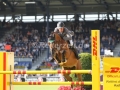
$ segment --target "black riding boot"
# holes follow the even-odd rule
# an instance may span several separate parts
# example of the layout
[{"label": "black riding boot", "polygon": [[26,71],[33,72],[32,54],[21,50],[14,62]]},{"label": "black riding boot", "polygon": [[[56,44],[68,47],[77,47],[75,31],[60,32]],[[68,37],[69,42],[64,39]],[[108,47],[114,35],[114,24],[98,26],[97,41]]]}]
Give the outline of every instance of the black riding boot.
[{"label": "black riding boot", "polygon": [[73,51],[77,59],[80,59],[79,55],[78,57],[77,49],[73,47],[70,48],[73,50]]},{"label": "black riding boot", "polygon": [[54,62],[54,58],[53,57],[50,61],[50,62]]},{"label": "black riding boot", "polygon": [[65,62],[65,51],[63,51],[62,56],[62,60],[63,58],[62,62]]}]

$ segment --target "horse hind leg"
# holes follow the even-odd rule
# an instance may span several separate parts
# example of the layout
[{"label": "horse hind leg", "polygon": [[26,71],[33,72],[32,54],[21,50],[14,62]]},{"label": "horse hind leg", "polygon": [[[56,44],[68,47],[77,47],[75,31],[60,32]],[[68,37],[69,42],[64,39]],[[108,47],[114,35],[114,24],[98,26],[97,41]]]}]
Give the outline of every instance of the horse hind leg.
[{"label": "horse hind leg", "polygon": [[[80,60],[79,60],[76,67],[76,70],[82,70],[82,66]],[[78,73],[80,74],[76,74],[78,78],[79,81],[82,81],[82,74]]]},{"label": "horse hind leg", "polygon": [[72,81],[72,78],[68,75],[70,74],[63,74],[63,76],[64,76],[66,81]]},{"label": "horse hind leg", "polygon": [[[69,81],[72,82],[72,77],[71,79],[70,74],[63,74],[63,75],[65,79],[65,81]],[[70,70],[70,69],[63,67],[61,68],[64,70]],[[73,85],[71,85],[71,89],[73,89]]]},{"label": "horse hind leg", "polygon": [[[82,70],[82,66],[80,60],[79,60],[76,67],[76,70]],[[79,73],[75,75],[78,79],[79,82],[82,82],[82,74]],[[83,86],[79,85],[76,86],[80,86],[81,90],[83,88],[81,87]]]},{"label": "horse hind leg", "polygon": [[[69,81],[72,82],[72,77],[71,79],[70,74],[64,74],[63,76],[65,77],[65,81]],[[71,89],[73,89],[73,85],[71,85]]]}]

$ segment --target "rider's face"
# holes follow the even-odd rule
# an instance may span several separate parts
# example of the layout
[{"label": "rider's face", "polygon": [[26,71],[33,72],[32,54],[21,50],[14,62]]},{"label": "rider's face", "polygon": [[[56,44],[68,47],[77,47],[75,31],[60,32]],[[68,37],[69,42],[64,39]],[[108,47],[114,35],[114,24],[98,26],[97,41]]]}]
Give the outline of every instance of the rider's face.
[{"label": "rider's face", "polygon": [[58,31],[63,32],[63,29],[65,28],[62,27],[58,29],[60,30]]}]

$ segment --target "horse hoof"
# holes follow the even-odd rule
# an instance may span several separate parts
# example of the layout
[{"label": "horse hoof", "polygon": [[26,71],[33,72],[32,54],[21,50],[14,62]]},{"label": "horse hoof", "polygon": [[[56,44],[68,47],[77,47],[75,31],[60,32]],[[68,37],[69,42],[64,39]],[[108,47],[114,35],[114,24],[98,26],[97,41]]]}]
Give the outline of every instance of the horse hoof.
[{"label": "horse hoof", "polygon": [[63,66],[64,63],[63,62],[58,64],[61,66]]}]

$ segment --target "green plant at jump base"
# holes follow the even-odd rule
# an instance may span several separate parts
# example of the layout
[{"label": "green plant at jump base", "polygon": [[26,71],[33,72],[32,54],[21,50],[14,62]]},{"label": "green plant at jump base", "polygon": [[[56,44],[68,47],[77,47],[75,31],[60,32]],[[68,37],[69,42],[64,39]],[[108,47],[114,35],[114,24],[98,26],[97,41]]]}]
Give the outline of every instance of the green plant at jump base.
[{"label": "green plant at jump base", "polygon": [[[82,53],[78,55],[82,58],[80,58],[82,66],[82,70],[91,70],[92,68],[91,64],[92,66],[91,62],[92,62],[91,54],[89,53]],[[92,77],[91,74],[82,74],[82,80],[85,81],[92,81]],[[73,80],[74,81],[78,81],[78,80],[75,76],[75,74],[70,74],[70,76]],[[87,85],[83,86],[87,89],[91,89],[92,87],[92,85],[86,86]]]}]

